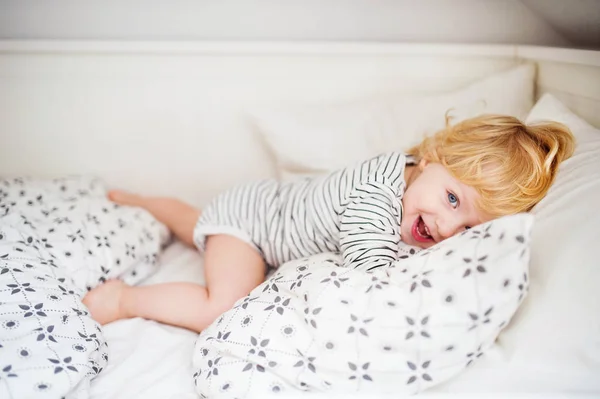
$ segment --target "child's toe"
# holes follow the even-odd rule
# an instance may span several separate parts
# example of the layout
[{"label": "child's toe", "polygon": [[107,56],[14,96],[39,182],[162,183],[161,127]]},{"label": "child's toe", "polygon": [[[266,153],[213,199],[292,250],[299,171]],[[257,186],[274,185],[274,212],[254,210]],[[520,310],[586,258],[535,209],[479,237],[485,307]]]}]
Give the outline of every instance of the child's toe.
[{"label": "child's toe", "polygon": [[120,190],[110,190],[108,193],[108,197],[111,201],[121,205],[138,206],[141,202],[142,197],[138,195],[126,191]]}]

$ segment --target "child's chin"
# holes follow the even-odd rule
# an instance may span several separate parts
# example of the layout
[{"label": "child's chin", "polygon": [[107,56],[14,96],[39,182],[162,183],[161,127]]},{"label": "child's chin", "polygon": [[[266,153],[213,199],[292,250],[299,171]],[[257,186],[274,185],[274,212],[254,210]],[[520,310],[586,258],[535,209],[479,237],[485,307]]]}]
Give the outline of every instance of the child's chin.
[{"label": "child's chin", "polygon": [[426,243],[419,242],[415,244],[417,245],[416,246],[422,249],[426,249],[432,246],[428,243]]},{"label": "child's chin", "polygon": [[422,249],[427,249],[435,245],[436,243],[435,241],[421,242],[414,240],[415,241],[413,245],[418,247]]}]

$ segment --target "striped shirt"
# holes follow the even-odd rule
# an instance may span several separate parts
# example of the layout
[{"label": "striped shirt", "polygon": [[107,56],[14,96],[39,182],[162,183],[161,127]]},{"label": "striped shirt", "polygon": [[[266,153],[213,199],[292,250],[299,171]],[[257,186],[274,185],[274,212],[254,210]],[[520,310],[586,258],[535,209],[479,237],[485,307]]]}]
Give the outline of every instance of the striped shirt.
[{"label": "striped shirt", "polygon": [[345,267],[359,268],[368,270],[388,265],[399,258],[400,226],[402,219],[402,199],[406,186],[404,176],[407,158],[404,154],[395,152],[381,155],[358,164],[323,176],[307,178],[291,182],[279,182],[275,180],[267,180],[239,186],[220,195],[204,210],[195,229],[194,238],[197,246],[203,250],[206,236],[213,234],[229,234],[242,239],[258,250],[270,267],[277,267],[287,261],[325,252],[336,252],[342,255]]}]

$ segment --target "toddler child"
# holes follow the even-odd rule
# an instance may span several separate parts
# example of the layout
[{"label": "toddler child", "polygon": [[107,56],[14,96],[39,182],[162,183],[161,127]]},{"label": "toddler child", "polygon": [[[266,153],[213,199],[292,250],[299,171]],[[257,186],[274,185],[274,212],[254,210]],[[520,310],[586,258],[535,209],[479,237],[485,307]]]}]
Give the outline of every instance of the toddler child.
[{"label": "toddler child", "polygon": [[131,287],[118,280],[112,280],[90,291],[83,300],[94,318],[102,325],[123,318],[142,317],[200,332],[264,280],[266,267],[277,267],[287,261],[324,252],[341,253],[344,266],[368,271],[377,268],[386,267],[397,260],[406,246],[426,248],[469,228],[501,216],[528,211],[545,196],[555,177],[559,164],[574,152],[574,138],[566,127],[556,122],[526,126],[513,116],[486,115],[449,125],[405,153],[393,152],[381,155],[327,175],[290,182],[267,180],[239,186],[216,197],[203,212],[176,199],[145,197],[122,191],[110,191],[109,198],[118,204],[143,207],[185,243],[203,251],[206,286],[184,282]]}]

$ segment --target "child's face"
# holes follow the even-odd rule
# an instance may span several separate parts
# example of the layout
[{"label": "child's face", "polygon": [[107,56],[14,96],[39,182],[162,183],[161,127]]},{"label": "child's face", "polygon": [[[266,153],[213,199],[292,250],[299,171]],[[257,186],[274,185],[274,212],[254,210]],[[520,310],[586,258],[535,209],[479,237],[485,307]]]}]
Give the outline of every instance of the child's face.
[{"label": "child's face", "polygon": [[473,187],[463,184],[452,176],[445,167],[438,163],[431,163],[423,160],[419,165],[407,171],[407,187],[402,201],[404,214],[401,226],[401,238],[404,243],[423,248],[428,248],[443,240],[463,231],[471,227],[491,219],[479,211],[475,205],[479,195]]}]

